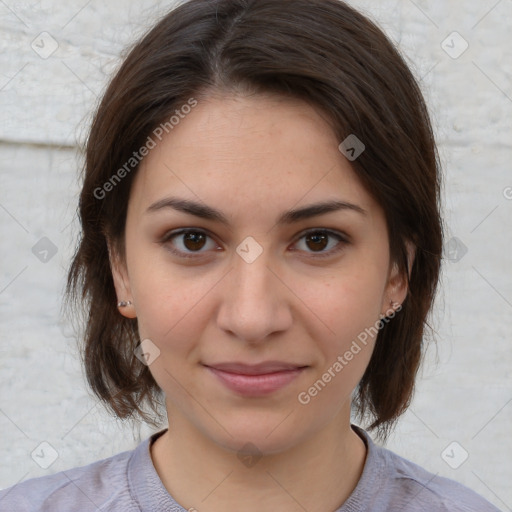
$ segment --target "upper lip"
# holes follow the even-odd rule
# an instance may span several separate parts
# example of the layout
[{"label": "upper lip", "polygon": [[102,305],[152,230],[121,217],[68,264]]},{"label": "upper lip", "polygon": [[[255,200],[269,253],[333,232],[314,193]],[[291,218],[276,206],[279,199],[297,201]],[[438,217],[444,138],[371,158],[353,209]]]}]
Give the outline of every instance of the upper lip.
[{"label": "upper lip", "polygon": [[218,363],[205,366],[227,372],[248,375],[258,375],[282,371],[299,369],[304,367],[306,365],[301,365],[276,361],[268,361],[257,364],[248,364],[237,362],[230,362]]}]

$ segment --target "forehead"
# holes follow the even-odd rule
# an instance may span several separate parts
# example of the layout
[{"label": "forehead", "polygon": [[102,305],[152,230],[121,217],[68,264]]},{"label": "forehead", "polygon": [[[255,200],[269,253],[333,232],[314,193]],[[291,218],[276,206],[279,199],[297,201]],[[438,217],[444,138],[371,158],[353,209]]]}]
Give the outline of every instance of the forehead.
[{"label": "forehead", "polygon": [[370,210],[377,207],[360,182],[347,159],[338,150],[339,142],[327,120],[309,104],[298,100],[271,96],[254,95],[250,96],[216,96],[200,102],[169,131],[143,161],[133,184],[132,199],[141,209],[169,194],[202,200],[219,208],[250,208],[253,213],[263,214],[269,207],[283,205],[292,206],[301,202],[331,199],[341,199],[357,202],[364,208]]}]

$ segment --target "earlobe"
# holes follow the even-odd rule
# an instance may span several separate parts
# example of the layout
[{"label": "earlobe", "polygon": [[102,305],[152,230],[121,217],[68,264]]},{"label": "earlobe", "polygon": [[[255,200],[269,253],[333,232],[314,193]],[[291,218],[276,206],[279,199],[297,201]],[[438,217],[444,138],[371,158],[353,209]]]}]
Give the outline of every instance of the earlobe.
[{"label": "earlobe", "polygon": [[112,243],[108,243],[109,260],[115,289],[118,301],[117,306],[122,316],[132,319],[137,317],[131,291],[130,283],[125,263],[119,255]]},{"label": "earlobe", "polygon": [[116,304],[119,309],[121,314],[127,318],[133,319],[137,317],[133,303],[130,301],[120,301]]}]

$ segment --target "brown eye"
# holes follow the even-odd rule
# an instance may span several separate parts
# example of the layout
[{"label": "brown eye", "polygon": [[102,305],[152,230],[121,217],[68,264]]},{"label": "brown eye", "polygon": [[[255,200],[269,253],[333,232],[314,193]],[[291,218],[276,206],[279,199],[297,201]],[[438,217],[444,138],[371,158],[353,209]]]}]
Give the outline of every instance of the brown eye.
[{"label": "brown eye", "polygon": [[306,235],[306,243],[309,248],[314,251],[320,251],[324,250],[328,243],[329,236],[324,233],[320,232],[314,232],[316,233]]},{"label": "brown eye", "polygon": [[332,256],[346,247],[349,243],[349,239],[342,234],[322,229],[318,229],[316,230],[311,230],[302,235],[295,244],[299,251],[303,252],[317,258]]},{"label": "brown eye", "polygon": [[186,258],[205,256],[207,251],[218,250],[220,249],[211,236],[202,231],[190,229],[167,233],[160,242],[175,255]]},{"label": "brown eye", "polygon": [[206,240],[206,236],[202,233],[194,232],[190,232],[183,235],[183,243],[186,248],[191,251],[196,251],[202,249],[205,244]]}]

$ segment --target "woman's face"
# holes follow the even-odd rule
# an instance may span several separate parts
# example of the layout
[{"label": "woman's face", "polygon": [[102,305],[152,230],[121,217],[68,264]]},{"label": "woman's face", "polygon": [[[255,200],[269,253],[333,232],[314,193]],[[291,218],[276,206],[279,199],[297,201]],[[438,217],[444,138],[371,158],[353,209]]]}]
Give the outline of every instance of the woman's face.
[{"label": "woman's face", "polygon": [[390,263],[386,224],[383,211],[361,185],[327,122],[311,107],[302,102],[262,96],[244,97],[220,96],[198,103],[143,160],[132,187],[126,223],[126,264],[114,265],[114,277],[119,300],[131,300],[134,305],[120,310],[127,316],[137,316],[141,340],[151,355],[149,370],[165,393],[169,418],[223,447],[236,450],[250,440],[263,453],[275,453],[306,440],[333,422],[349,424],[350,396],[364,372],[372,352],[375,337],[360,335],[377,323],[381,314],[390,313],[390,301],[402,302],[406,292],[403,281]]}]

